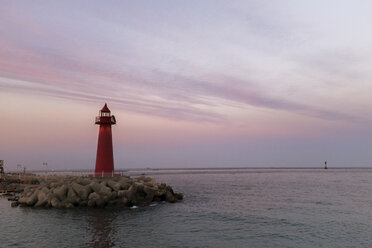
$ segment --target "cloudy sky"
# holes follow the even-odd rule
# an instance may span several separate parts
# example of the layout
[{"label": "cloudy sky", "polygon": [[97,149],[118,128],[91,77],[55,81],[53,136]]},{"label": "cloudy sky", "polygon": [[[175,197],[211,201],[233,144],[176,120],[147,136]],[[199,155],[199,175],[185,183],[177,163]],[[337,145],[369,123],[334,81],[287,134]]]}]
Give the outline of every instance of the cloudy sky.
[{"label": "cloudy sky", "polygon": [[41,169],[44,161],[52,169],[94,169],[98,127],[94,125],[94,118],[106,101],[119,122],[113,129],[115,168],[214,167],[321,166],[326,159],[330,166],[372,166],[371,94],[372,90],[372,1],[288,1],[59,1],[19,1],[3,0],[0,6],[0,115],[0,159],[4,159],[8,169],[15,169],[18,163],[30,169]]}]

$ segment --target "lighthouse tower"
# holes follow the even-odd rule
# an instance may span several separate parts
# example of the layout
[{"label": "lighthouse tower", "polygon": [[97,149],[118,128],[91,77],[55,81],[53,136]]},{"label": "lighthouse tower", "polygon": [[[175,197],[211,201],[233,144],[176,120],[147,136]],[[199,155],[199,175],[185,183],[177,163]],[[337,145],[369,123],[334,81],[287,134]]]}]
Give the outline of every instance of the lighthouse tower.
[{"label": "lighthouse tower", "polygon": [[110,111],[105,102],[104,107],[100,110],[99,114],[96,118],[95,123],[100,125],[99,130],[97,150],[96,164],[95,169],[95,176],[110,176],[114,175],[114,170],[113,149],[112,136],[111,125],[116,124],[116,120],[114,115],[111,115]]}]

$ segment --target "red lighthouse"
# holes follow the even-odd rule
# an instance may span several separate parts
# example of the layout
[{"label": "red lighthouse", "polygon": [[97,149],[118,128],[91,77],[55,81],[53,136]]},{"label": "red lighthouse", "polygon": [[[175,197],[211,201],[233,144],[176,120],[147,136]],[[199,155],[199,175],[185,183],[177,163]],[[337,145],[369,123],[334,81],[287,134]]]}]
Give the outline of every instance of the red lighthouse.
[{"label": "red lighthouse", "polygon": [[95,171],[95,176],[110,176],[114,175],[114,170],[113,149],[112,136],[111,125],[116,124],[116,120],[114,115],[111,115],[110,111],[105,102],[104,107],[100,110],[99,114],[96,118],[95,123],[100,125],[99,132],[97,149],[97,153]]}]

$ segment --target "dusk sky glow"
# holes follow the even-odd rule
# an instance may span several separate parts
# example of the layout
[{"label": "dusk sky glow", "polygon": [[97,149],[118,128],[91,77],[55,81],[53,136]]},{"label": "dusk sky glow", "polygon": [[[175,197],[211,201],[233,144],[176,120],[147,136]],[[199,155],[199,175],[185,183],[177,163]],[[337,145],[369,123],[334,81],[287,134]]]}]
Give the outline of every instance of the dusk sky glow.
[{"label": "dusk sky glow", "polygon": [[4,0],[0,6],[0,113],[2,117],[0,132],[0,159],[4,159],[7,167],[15,170],[18,163],[30,169],[41,169],[44,161],[48,162],[51,169],[94,169],[98,130],[93,119],[106,101],[118,123],[113,129],[115,168],[233,167],[320,166],[327,159],[330,166],[372,166],[372,117],[370,113],[372,106],[372,34],[370,30],[372,5],[370,1],[117,1],[16,1]]}]

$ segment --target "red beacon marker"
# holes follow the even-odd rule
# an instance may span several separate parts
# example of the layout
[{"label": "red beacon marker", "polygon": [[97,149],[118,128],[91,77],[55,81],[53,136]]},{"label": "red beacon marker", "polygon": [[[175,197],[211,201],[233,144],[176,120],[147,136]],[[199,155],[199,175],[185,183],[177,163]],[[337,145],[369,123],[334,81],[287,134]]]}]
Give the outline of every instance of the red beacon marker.
[{"label": "red beacon marker", "polygon": [[97,150],[96,164],[95,169],[95,177],[99,176],[103,177],[114,176],[114,168],[113,149],[112,136],[111,125],[116,125],[116,120],[114,115],[111,115],[110,111],[105,102],[104,107],[100,110],[99,114],[96,118],[95,123],[100,125],[99,130]]}]

